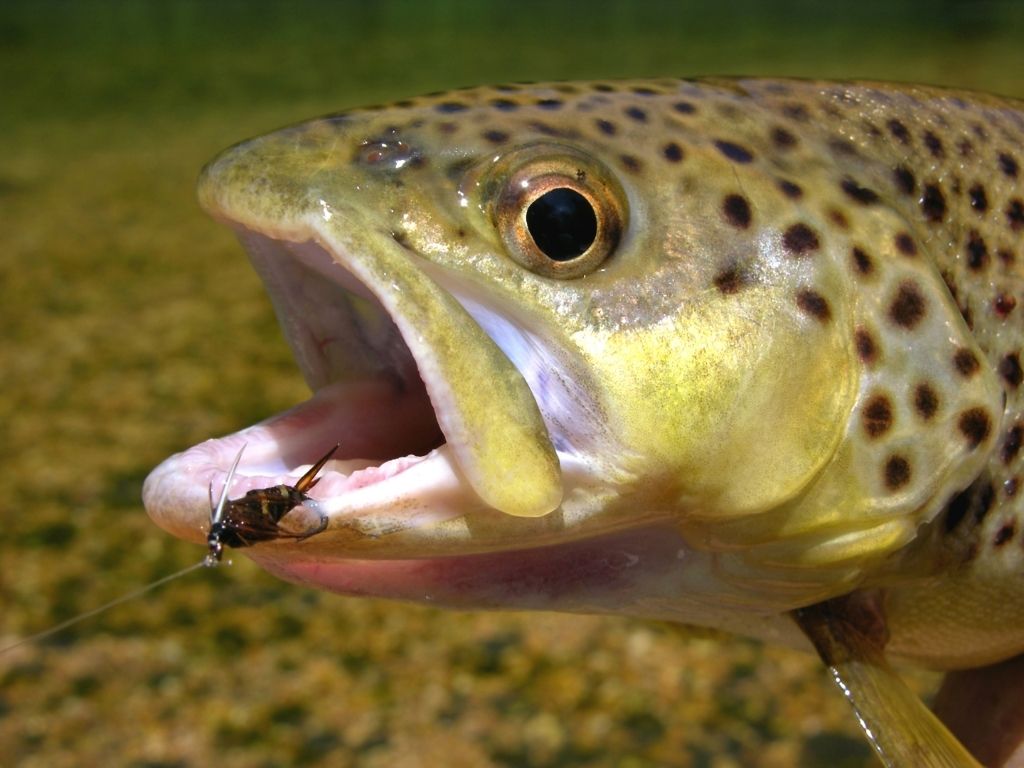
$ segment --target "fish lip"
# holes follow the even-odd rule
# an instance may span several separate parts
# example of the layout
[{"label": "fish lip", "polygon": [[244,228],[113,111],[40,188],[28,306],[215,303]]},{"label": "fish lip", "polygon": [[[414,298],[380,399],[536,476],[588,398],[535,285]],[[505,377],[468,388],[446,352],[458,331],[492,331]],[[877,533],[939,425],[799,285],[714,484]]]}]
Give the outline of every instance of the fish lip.
[{"label": "fish lip", "polygon": [[[209,524],[209,500],[219,491],[235,454],[243,445],[247,446],[228,495],[235,499],[250,490],[295,483],[311,462],[339,439],[318,416],[331,411],[348,387],[370,387],[377,398],[400,398],[401,390],[423,389],[422,374],[407,345],[401,350],[409,359],[394,361],[382,371],[360,370],[372,380],[347,384],[337,380],[342,361],[328,359],[316,343],[316,334],[293,321],[302,314],[295,310],[296,296],[287,294],[288,278],[275,273],[285,261],[323,275],[325,263],[314,263],[318,255],[329,258],[335,252],[294,228],[279,232],[242,225],[220,214],[238,234],[270,292],[299,366],[314,393],[309,400],[259,423],[220,438],[207,440],[162,462],[146,479],[142,495],[147,510],[156,523],[176,536],[198,543],[205,542]],[[421,557],[447,553],[453,534],[460,552],[491,551],[508,548],[493,541],[474,542],[468,525],[451,524],[445,544],[431,543],[428,529],[471,515],[483,518],[502,515],[473,494],[453,457],[450,443],[439,431],[436,414],[423,391],[419,392],[427,406],[418,410],[415,403],[397,403],[400,411],[417,415],[420,430],[430,432],[422,417],[425,412],[440,438],[384,461],[372,470],[347,475],[339,470],[352,456],[328,462],[310,494],[317,511],[328,519],[327,530],[305,541],[281,540],[258,545],[258,550],[277,550],[273,560],[309,557],[334,559],[352,554],[375,557],[379,547],[390,557]],[[364,283],[333,260],[330,286],[335,295],[358,296],[389,327],[384,333],[393,342],[400,338],[392,317]],[[572,455],[558,452],[569,468],[581,469]],[[403,533],[411,540],[395,546],[395,535]],[[355,352],[379,352],[369,342]],[[387,424],[397,428],[401,419],[393,418]]]}]

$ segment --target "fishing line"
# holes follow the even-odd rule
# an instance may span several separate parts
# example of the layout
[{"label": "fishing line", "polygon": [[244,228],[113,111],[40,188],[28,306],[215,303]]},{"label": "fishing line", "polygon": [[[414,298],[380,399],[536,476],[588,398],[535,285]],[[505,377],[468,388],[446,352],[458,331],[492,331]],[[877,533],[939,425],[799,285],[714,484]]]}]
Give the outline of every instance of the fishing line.
[{"label": "fishing line", "polygon": [[112,600],[102,605],[78,615],[47,629],[28,636],[8,646],[0,648],[0,656],[20,646],[47,638],[71,626],[128,601],[136,598],[168,582],[204,567],[215,567],[220,562],[208,556],[195,563],[176,572],[160,578],[140,588]]}]

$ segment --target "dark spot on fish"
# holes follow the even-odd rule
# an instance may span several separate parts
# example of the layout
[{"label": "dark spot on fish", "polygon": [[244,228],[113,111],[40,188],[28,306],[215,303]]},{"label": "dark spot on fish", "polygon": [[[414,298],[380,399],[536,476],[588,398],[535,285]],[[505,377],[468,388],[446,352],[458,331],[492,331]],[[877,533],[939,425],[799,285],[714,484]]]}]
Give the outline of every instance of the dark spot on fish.
[{"label": "dark spot on fish", "polygon": [[787,180],[780,180],[777,182],[779,188],[785,196],[791,199],[799,199],[803,194],[802,188],[797,184]]},{"label": "dark spot on fish", "polygon": [[898,455],[892,455],[886,462],[884,470],[885,485],[891,491],[895,491],[905,486],[909,483],[911,476],[911,469],[910,464],[906,458]]},{"label": "dark spot on fish", "polygon": [[674,142],[669,142],[662,148],[662,152],[666,160],[673,163],[679,162],[683,159],[684,153],[682,147],[678,144]]},{"label": "dark spot on fish", "polygon": [[905,281],[900,286],[895,297],[889,307],[889,318],[897,325],[906,329],[912,329],[922,320],[926,311],[925,300],[915,282]]},{"label": "dark spot on fish", "polygon": [[987,194],[985,188],[979,184],[975,184],[968,191],[971,207],[976,211],[983,214],[988,208]]},{"label": "dark spot on fish", "polygon": [[974,511],[974,521],[975,525],[982,523],[992,507],[995,496],[995,489],[990,481],[981,487],[980,492],[977,497],[978,503]]},{"label": "dark spot on fish", "polygon": [[560,109],[564,103],[561,99],[548,98],[537,100],[535,103],[539,108],[547,110],[553,110]]},{"label": "dark spot on fish", "polygon": [[613,86],[609,84],[605,83],[598,83],[593,86],[593,90],[604,93],[615,92],[617,89]]},{"label": "dark spot on fish", "polygon": [[875,439],[886,433],[891,428],[893,421],[893,412],[890,400],[884,395],[874,395],[866,404],[862,412],[862,425],[869,438]]},{"label": "dark spot on fish", "polygon": [[444,121],[437,124],[437,127],[440,133],[447,135],[453,134],[457,132],[459,127],[458,124],[450,121]]},{"label": "dark spot on fish", "polygon": [[831,138],[828,143],[831,149],[838,155],[849,157],[857,156],[858,153],[856,147],[851,141],[841,138]]},{"label": "dark spot on fish", "polygon": [[924,420],[928,421],[932,419],[937,411],[939,406],[939,398],[932,386],[925,382],[921,382],[915,389],[914,396],[914,407],[919,416]]},{"label": "dark spot on fish", "polygon": [[998,368],[998,372],[1007,384],[1014,389],[1018,388],[1024,379],[1024,371],[1021,367],[1018,352],[1014,352],[1006,355],[1001,359]]},{"label": "dark spot on fish", "polygon": [[952,498],[947,506],[944,519],[944,529],[947,534],[952,532],[958,527],[965,517],[970,508],[974,496],[975,488],[972,486],[958,493]]},{"label": "dark spot on fish", "polygon": [[987,266],[989,259],[988,248],[983,238],[977,230],[970,230],[966,246],[967,252],[967,263],[969,268],[975,271],[981,270]]},{"label": "dark spot on fish", "polygon": [[862,275],[868,275],[872,273],[874,269],[874,265],[869,254],[859,247],[853,247],[851,254],[856,271]]},{"label": "dark spot on fish", "polygon": [[692,114],[696,112],[696,108],[692,103],[685,101],[678,101],[673,104],[673,109],[681,114]]},{"label": "dark spot on fish", "polygon": [[444,114],[449,114],[461,112],[467,110],[468,106],[464,103],[452,101],[439,103],[435,107],[435,111]]},{"label": "dark spot on fish", "polygon": [[973,145],[969,139],[963,138],[958,141],[957,146],[959,152],[962,157],[969,157],[973,152]]},{"label": "dark spot on fish", "polygon": [[784,128],[777,127],[772,130],[771,137],[775,146],[781,150],[789,150],[797,144],[797,138],[789,131]]},{"label": "dark spot on fish", "polygon": [[1024,440],[1024,427],[1019,422],[1007,431],[1001,450],[1001,459],[1006,464],[1010,464],[1018,455]]},{"label": "dark spot on fish", "polygon": [[930,131],[926,131],[923,136],[924,143],[933,157],[938,158],[944,157],[945,151],[942,143],[938,136]]},{"label": "dark spot on fish", "polygon": [[879,198],[878,194],[872,190],[861,185],[852,178],[847,177],[841,181],[840,186],[844,193],[849,197],[859,203],[865,205],[870,205],[878,202]]},{"label": "dark spot on fish", "polygon": [[1005,480],[1003,487],[1004,493],[1008,499],[1015,497],[1019,489],[1019,479],[1015,476]]},{"label": "dark spot on fish", "polygon": [[877,359],[878,354],[876,342],[870,332],[863,328],[857,328],[854,335],[855,344],[858,356],[861,361],[868,365],[873,364]]},{"label": "dark spot on fish", "polygon": [[647,112],[643,109],[635,106],[631,106],[624,110],[624,113],[632,120],[643,123],[647,121]]},{"label": "dark spot on fish", "polygon": [[802,104],[787,104],[781,109],[784,115],[798,122],[806,122],[810,119],[810,115],[806,107]]},{"label": "dark spot on fish", "polygon": [[820,246],[818,235],[812,228],[802,222],[790,226],[783,234],[783,245],[792,255],[803,256],[817,250]]},{"label": "dark spot on fish", "polygon": [[890,119],[887,124],[887,126],[891,134],[902,144],[909,144],[911,139],[910,134],[905,125],[900,121],[896,119]]},{"label": "dark spot on fish", "polygon": [[903,193],[907,195],[913,194],[916,188],[916,179],[913,173],[909,169],[904,166],[897,166],[893,171],[893,175],[897,188]]},{"label": "dark spot on fish", "polygon": [[1002,293],[997,296],[993,302],[993,308],[996,314],[1001,318],[1005,318],[1013,311],[1016,306],[1016,300],[1014,296],[1010,294]]},{"label": "dark spot on fish", "polygon": [[849,228],[849,222],[845,214],[838,209],[832,208],[827,213],[829,219],[837,228],[845,230]]},{"label": "dark spot on fish", "polygon": [[990,434],[991,423],[987,412],[981,408],[973,408],[959,415],[958,428],[972,449],[981,444]]},{"label": "dark spot on fish", "polygon": [[926,219],[931,222],[939,222],[944,219],[946,212],[946,204],[945,199],[940,188],[937,184],[926,184],[924,190],[922,198],[920,202],[921,209]]},{"label": "dark spot on fish", "polygon": [[640,171],[642,167],[641,161],[635,156],[627,154],[620,155],[620,160],[623,166],[629,171],[633,173],[636,173]]},{"label": "dark spot on fish", "polygon": [[500,111],[506,112],[518,110],[519,104],[512,100],[504,98],[498,98],[490,101],[490,105]]},{"label": "dark spot on fish", "polygon": [[917,253],[917,247],[913,238],[907,232],[899,232],[894,238],[894,244],[897,250],[902,254],[906,256],[915,256]]},{"label": "dark spot on fish", "polygon": [[1024,228],[1024,203],[1019,199],[1012,199],[1008,205],[1005,212],[1009,224],[1012,231],[1016,232]]},{"label": "dark spot on fish", "polygon": [[750,225],[752,217],[751,210],[748,201],[742,196],[738,194],[730,194],[723,199],[722,210],[727,221],[733,226],[741,229],[745,229]]},{"label": "dark spot on fish", "polygon": [[797,304],[800,309],[820,322],[826,322],[830,320],[831,316],[831,311],[828,302],[822,295],[811,289],[805,288],[797,292]]},{"label": "dark spot on fish", "polygon": [[953,357],[954,366],[960,375],[966,377],[970,377],[977,373],[980,368],[980,363],[973,351],[965,348],[961,348],[956,351]]},{"label": "dark spot on fish", "polygon": [[1000,547],[1004,545],[1012,539],[1016,532],[1015,524],[1011,521],[1004,524],[997,532],[993,540],[994,547]]},{"label": "dark spot on fish", "polygon": [[483,137],[489,142],[495,144],[500,144],[505,142],[509,139],[509,135],[503,131],[491,129],[484,132]]},{"label": "dark spot on fish", "polygon": [[604,134],[611,137],[617,133],[617,126],[613,123],[607,120],[602,119],[598,119],[595,121],[599,130]]},{"label": "dark spot on fish", "polygon": [[997,251],[997,256],[1004,265],[1009,266],[1013,265],[1015,258],[1013,252],[1009,249],[1002,248]]},{"label": "dark spot on fish", "polygon": [[743,164],[752,162],[753,158],[753,154],[747,149],[742,146],[726,140],[716,140],[715,145],[723,155],[735,162]]},{"label": "dark spot on fish", "polygon": [[748,275],[738,267],[734,265],[729,267],[717,275],[714,279],[715,286],[722,294],[731,295],[736,293],[749,284]]},{"label": "dark spot on fish", "polygon": [[1000,168],[1005,175],[1012,178],[1017,178],[1019,171],[1019,166],[1017,161],[1014,157],[1007,153],[1004,152],[999,154],[998,159]]}]

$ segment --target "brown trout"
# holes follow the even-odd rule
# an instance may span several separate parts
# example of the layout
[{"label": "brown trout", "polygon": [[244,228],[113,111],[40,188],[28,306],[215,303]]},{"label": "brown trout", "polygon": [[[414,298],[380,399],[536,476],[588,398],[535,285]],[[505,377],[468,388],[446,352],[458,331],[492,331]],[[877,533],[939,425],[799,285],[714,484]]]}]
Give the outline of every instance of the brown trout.
[{"label": "brown trout", "polygon": [[199,198],[212,215],[235,229],[265,284],[313,397],[279,416],[169,458],[145,482],[145,505],[157,524],[188,541],[206,541],[210,486],[218,486],[243,442],[247,446],[230,494],[293,484],[330,445],[341,444],[310,498],[283,517],[306,514],[322,531],[259,543],[246,552],[264,568],[286,579],[344,593],[385,596],[453,606],[617,613],[707,626],[816,650],[832,668],[887,765],[971,765],[971,758],[887,667],[889,655],[948,670],[989,664],[1024,653],[1024,509],[1021,490],[1024,207],[1024,105],[1007,99],[923,87],[783,81],[658,81],[481,87],[328,116],[229,148],[203,171]]}]

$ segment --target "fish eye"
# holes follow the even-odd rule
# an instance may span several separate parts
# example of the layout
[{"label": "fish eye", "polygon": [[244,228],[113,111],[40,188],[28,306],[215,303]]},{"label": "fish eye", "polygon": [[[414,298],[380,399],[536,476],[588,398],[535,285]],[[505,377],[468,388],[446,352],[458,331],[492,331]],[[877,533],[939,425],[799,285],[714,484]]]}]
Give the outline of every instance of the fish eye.
[{"label": "fish eye", "polygon": [[613,254],[619,243],[626,223],[625,195],[607,170],[582,153],[569,152],[555,156],[534,156],[516,167],[508,174],[492,210],[492,218],[510,257],[520,265],[541,276],[563,279],[577,278],[591,272]]},{"label": "fish eye", "polygon": [[593,243],[597,234],[597,220],[595,211],[589,200],[578,192],[568,187],[557,187],[543,194],[528,205],[526,212],[526,223],[528,231],[537,247],[552,261],[568,261],[582,255]]}]

